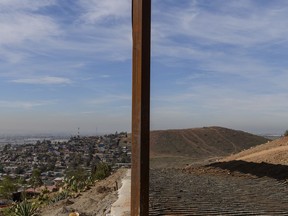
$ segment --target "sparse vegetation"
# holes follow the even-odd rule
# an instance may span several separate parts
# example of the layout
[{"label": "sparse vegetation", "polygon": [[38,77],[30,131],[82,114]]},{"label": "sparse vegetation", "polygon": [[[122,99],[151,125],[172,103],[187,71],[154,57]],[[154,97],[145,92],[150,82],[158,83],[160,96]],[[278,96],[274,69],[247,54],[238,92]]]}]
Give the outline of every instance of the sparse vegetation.
[{"label": "sparse vegetation", "polygon": [[0,162],[0,173],[4,173],[4,167]]},{"label": "sparse vegetation", "polygon": [[41,177],[41,171],[38,169],[34,169],[32,173],[32,174],[31,178],[29,182],[32,186],[34,188],[35,188],[42,185],[43,183]]},{"label": "sparse vegetation", "polygon": [[36,203],[32,203],[28,201],[26,199],[20,203],[18,203],[10,207],[3,210],[2,213],[5,216],[36,216],[37,214],[38,207]]},{"label": "sparse vegetation", "polygon": [[111,168],[108,164],[104,163],[100,163],[98,164],[97,164],[94,168],[91,173],[92,179],[99,180],[101,180],[105,178],[110,175],[111,169]]},{"label": "sparse vegetation", "polygon": [[288,136],[288,130],[286,130],[284,134],[284,136]]},{"label": "sparse vegetation", "polygon": [[35,203],[31,203],[26,200],[24,200],[24,201],[20,203],[15,206],[15,216],[35,216],[36,214],[36,212],[38,208]]},{"label": "sparse vegetation", "polygon": [[65,191],[58,192],[55,196],[51,198],[50,203],[53,204],[51,203],[55,203],[57,202],[65,199],[69,197],[70,197],[70,196],[69,192],[64,190]]},{"label": "sparse vegetation", "polygon": [[10,177],[9,176],[5,176],[1,182],[0,183],[0,196],[1,196],[7,199],[11,199],[12,195],[13,192],[17,191],[18,186],[17,185],[15,181]]},{"label": "sparse vegetation", "polygon": [[64,188],[68,191],[72,192],[77,193],[81,191],[85,191],[87,189],[92,185],[95,180],[100,180],[104,179],[110,175],[111,171],[111,167],[106,163],[99,163],[93,167],[91,171],[91,172],[90,176],[89,173],[81,167],[79,167],[75,170],[68,170],[65,177],[64,184]]},{"label": "sparse vegetation", "polygon": [[65,178],[68,179],[72,179],[72,178],[76,181],[85,181],[89,175],[89,174],[83,167],[77,166],[79,167],[73,168],[71,167],[66,170],[65,173]]}]

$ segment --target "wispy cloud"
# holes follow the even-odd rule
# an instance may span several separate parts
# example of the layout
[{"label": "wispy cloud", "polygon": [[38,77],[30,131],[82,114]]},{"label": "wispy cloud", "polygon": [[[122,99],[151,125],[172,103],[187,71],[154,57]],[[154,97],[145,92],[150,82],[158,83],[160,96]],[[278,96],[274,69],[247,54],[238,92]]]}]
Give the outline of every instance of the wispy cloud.
[{"label": "wispy cloud", "polygon": [[[15,63],[41,56],[52,58],[57,55],[73,63],[77,59],[81,62],[88,62],[92,60],[121,61],[126,60],[131,58],[131,23],[130,19],[131,3],[129,0],[121,1],[76,0],[72,5],[55,0],[31,1],[25,0],[21,1],[19,0],[9,1],[5,0],[0,2],[0,59],[11,63]],[[64,18],[59,12],[63,10],[63,7],[67,7],[71,12],[69,19]],[[57,12],[53,13],[44,12],[51,10],[52,5]]]},{"label": "wispy cloud", "polygon": [[112,75],[104,74],[99,77],[104,78],[110,78],[111,76]]},{"label": "wispy cloud", "polygon": [[[155,17],[161,17],[160,14],[164,16],[162,19],[155,20],[155,26],[154,30],[160,39],[168,39],[173,40],[173,36],[191,37],[199,43],[200,42],[203,44],[220,43],[243,46],[245,47],[274,41],[286,40],[288,33],[287,27],[288,25],[285,20],[288,9],[287,4],[283,7],[283,2],[276,1],[268,7],[261,7],[261,1],[241,1],[241,4],[237,4],[236,1],[228,1],[216,0],[207,4],[207,1],[191,1],[191,3],[180,8],[171,6],[167,8],[167,13],[163,13],[160,9],[155,11]],[[213,6],[213,9],[208,8]]]},{"label": "wispy cloud", "polygon": [[20,11],[27,10],[34,11],[39,9],[43,7],[50,6],[55,4],[56,0],[43,0],[39,1],[21,0],[1,0],[0,5],[0,11],[5,11],[3,12],[12,11]]},{"label": "wispy cloud", "polygon": [[[287,39],[288,35],[288,23],[285,21],[288,13],[288,5],[282,1],[274,1],[271,4],[267,2],[263,5],[263,1],[255,1],[245,0],[240,3],[236,1],[225,1],[221,0],[209,1],[187,1],[183,4],[176,5],[172,4],[156,4],[156,9],[154,9],[154,19],[152,25],[152,39],[153,43],[152,50],[153,55],[156,60],[160,60],[165,65],[171,66],[171,61],[175,64],[180,61],[183,64],[193,64],[194,69],[213,71],[220,73],[225,73],[249,76],[261,75],[267,72],[271,74],[275,71],[275,65],[268,63],[269,55],[274,46],[288,47]],[[159,7],[165,7],[165,14]],[[167,61],[167,58],[174,58],[171,60]],[[278,53],[283,52],[279,49]],[[257,72],[253,69],[257,68]]]},{"label": "wispy cloud", "polygon": [[70,79],[61,77],[55,77],[48,76],[46,77],[30,78],[16,79],[11,81],[15,83],[32,84],[65,84],[70,84],[73,82]]},{"label": "wispy cloud", "polygon": [[[288,26],[287,22],[288,4],[282,1],[265,2],[256,0],[230,1],[218,0],[212,1],[185,1],[177,5],[170,3],[161,5],[160,0],[154,11],[153,36],[154,40],[152,48],[154,56],[154,61],[158,61],[170,68],[176,65],[174,72],[179,74],[175,80],[179,87],[175,87],[176,91],[181,92],[174,97],[169,90],[161,95],[168,100],[170,96],[181,106],[195,109],[195,105],[217,107],[218,105],[225,111],[225,107],[220,104],[231,104],[230,107],[248,107],[255,113],[258,107],[252,107],[253,103],[262,104],[262,109],[276,112],[279,105],[277,92],[287,90],[284,83],[286,71],[282,61],[286,54],[282,49],[288,48]],[[234,95],[228,95],[220,91],[224,85],[227,92],[238,92]],[[172,105],[174,101],[161,101],[168,106]],[[211,92],[219,92],[219,97],[209,94]],[[219,104],[210,104],[217,97]],[[274,106],[269,105],[269,100],[278,104]],[[165,13],[159,8],[165,5]],[[232,103],[225,103],[225,98]],[[170,85],[176,85],[171,80]],[[182,75],[178,73],[181,69]]]},{"label": "wispy cloud", "polygon": [[[262,115],[273,115],[275,124],[279,122],[286,124],[279,114],[286,117],[285,110],[288,104],[284,102],[287,95],[280,93],[288,91],[286,82],[288,66],[285,53],[288,47],[288,26],[287,22],[288,2],[280,0],[271,1],[253,0],[212,0],[166,1],[154,0],[152,7],[152,111],[151,115],[160,127],[189,127],[192,121],[196,123],[204,123],[230,121],[239,122],[248,116],[254,120]],[[27,109],[38,107],[42,108],[49,103],[40,99],[50,100],[56,97],[60,97],[59,116],[64,116],[68,106],[72,114],[87,114],[85,121],[91,120],[95,124],[96,120],[101,118],[106,125],[106,116],[110,115],[112,124],[121,115],[121,123],[125,121],[129,125],[131,97],[129,93],[131,88],[131,4],[131,0],[78,0],[72,1],[50,0],[33,1],[29,0],[1,0],[0,5],[0,75],[2,79],[0,85],[1,91],[5,92],[0,99],[1,110],[6,111],[16,107]],[[49,107],[49,111],[54,113],[57,107]],[[54,88],[58,85],[66,88]],[[89,118],[93,115],[94,119]]]},{"label": "wispy cloud", "polygon": [[0,108],[5,108],[22,109],[32,109],[32,108],[44,106],[49,105],[54,103],[54,101],[14,101],[0,100]]},{"label": "wispy cloud", "polygon": [[96,98],[98,99],[92,99],[88,101],[89,104],[98,105],[103,105],[112,104],[116,103],[116,104],[120,105],[120,102],[130,103],[131,99],[131,95],[107,95],[109,94]]},{"label": "wispy cloud", "polygon": [[120,1],[116,0],[103,1],[95,0],[79,0],[79,5],[83,8],[85,12],[83,14],[82,19],[90,23],[101,22],[110,21],[114,22],[120,19],[126,18],[125,19],[129,18],[131,11],[131,1],[129,0],[124,0]]},{"label": "wispy cloud", "polygon": [[[40,9],[47,6],[51,6],[52,1],[44,1],[42,4],[35,1],[23,1],[21,5],[19,0],[19,5],[13,1],[10,2],[6,1],[1,1],[0,5],[1,9],[0,20],[0,45],[15,45],[15,43],[18,45],[23,42],[40,40],[47,37],[52,36],[58,35],[60,33],[60,29],[57,23],[52,17],[38,13],[32,13],[31,9],[35,10]],[[8,7],[9,9],[4,10]]]},{"label": "wispy cloud", "polygon": [[51,37],[59,35],[61,31],[58,25],[54,19],[50,16],[39,13],[37,11],[46,7],[53,6],[56,1],[50,0],[39,1],[17,0],[7,1],[9,0],[0,1],[0,59],[11,62],[18,62],[22,60],[27,54],[24,48],[29,44],[30,45],[36,42],[44,41]]}]

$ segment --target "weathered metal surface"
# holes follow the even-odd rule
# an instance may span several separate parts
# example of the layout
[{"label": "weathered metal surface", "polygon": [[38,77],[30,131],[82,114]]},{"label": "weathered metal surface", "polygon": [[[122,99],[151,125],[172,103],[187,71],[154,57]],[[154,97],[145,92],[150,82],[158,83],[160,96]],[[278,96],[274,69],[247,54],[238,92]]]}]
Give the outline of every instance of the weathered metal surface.
[{"label": "weathered metal surface", "polygon": [[143,216],[149,215],[149,144],[150,122],[150,70],[151,22],[151,0],[132,0],[132,8],[133,48],[133,60],[132,69],[133,67],[132,84],[132,157],[131,190],[131,215],[136,216],[140,215]]}]

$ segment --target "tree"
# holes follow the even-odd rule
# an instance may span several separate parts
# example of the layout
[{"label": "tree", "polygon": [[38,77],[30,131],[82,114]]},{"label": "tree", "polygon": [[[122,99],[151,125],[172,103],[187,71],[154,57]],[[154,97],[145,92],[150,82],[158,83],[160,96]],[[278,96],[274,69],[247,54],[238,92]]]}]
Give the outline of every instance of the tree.
[{"label": "tree", "polygon": [[7,199],[11,199],[12,197],[12,193],[17,191],[17,189],[18,189],[16,184],[11,177],[7,176],[6,175],[0,183],[0,196],[1,196]]},{"label": "tree", "polygon": [[33,169],[32,175],[29,181],[29,182],[35,190],[35,188],[41,186],[43,183],[41,177],[41,171],[39,169],[35,168],[36,169]]},{"label": "tree", "polygon": [[286,130],[284,134],[284,136],[288,136],[288,130]]},{"label": "tree", "polygon": [[16,171],[15,169],[15,174],[24,174],[25,172],[25,171],[24,167],[21,166],[17,166]]},{"label": "tree", "polygon": [[89,179],[88,172],[82,167],[78,167],[76,168],[68,169],[65,173],[65,184],[67,188],[67,189],[71,190],[75,192],[78,192],[84,189],[87,185],[87,180]]},{"label": "tree", "polygon": [[94,169],[92,169],[92,173],[91,174],[93,179],[97,179],[101,180],[109,176],[111,171],[111,167],[106,163],[98,163]]},{"label": "tree", "polygon": [[77,182],[84,181],[87,179],[88,175],[87,171],[82,167],[78,167],[74,168],[75,167],[71,167],[65,171],[65,178],[67,178],[68,179],[73,177]]},{"label": "tree", "polygon": [[7,152],[11,147],[13,145],[9,144],[6,144],[3,149],[3,152]]},{"label": "tree", "polygon": [[0,173],[4,173],[4,167],[0,162]]},{"label": "tree", "polygon": [[48,162],[47,167],[47,169],[45,170],[50,171],[54,171],[56,166],[56,165],[55,161],[50,161],[52,162]]}]

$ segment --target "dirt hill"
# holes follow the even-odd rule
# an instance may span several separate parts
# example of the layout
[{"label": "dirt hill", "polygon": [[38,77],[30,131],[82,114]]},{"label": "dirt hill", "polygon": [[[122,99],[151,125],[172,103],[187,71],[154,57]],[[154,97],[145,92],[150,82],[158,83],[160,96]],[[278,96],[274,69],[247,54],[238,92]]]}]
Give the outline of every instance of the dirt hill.
[{"label": "dirt hill", "polygon": [[247,149],[260,144],[265,143],[269,140],[268,139],[248,133],[220,127],[204,127],[202,128],[188,129],[174,130],[170,130],[152,131],[150,136],[151,153],[151,157],[164,156],[180,156],[198,158],[204,158],[224,156],[234,153],[240,152],[242,150]]},{"label": "dirt hill", "polygon": [[237,154],[229,156],[222,161],[228,161],[239,160],[249,162],[260,163],[265,162],[263,163],[288,165],[288,137],[283,137],[276,140],[272,141],[266,143],[241,152]]}]

